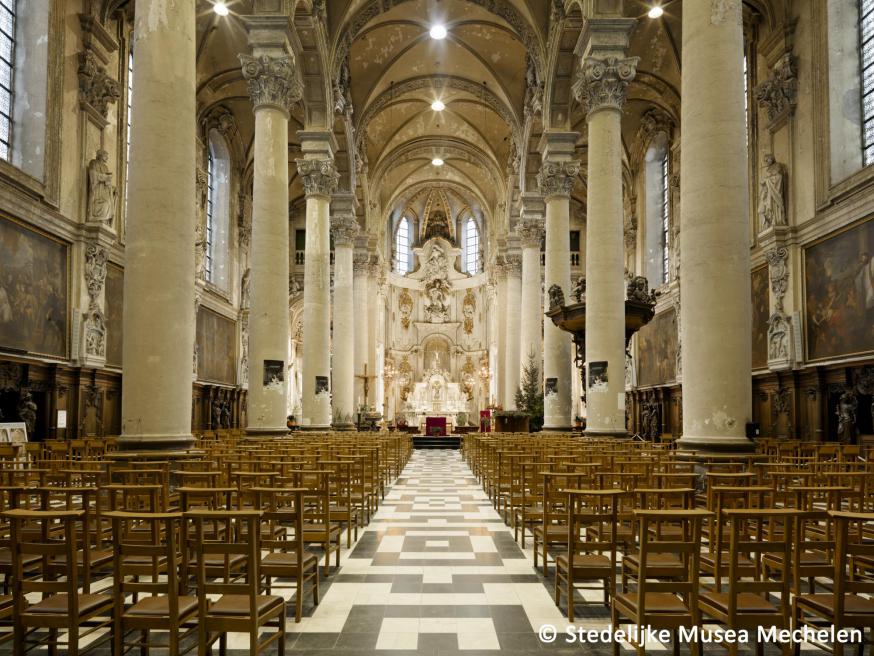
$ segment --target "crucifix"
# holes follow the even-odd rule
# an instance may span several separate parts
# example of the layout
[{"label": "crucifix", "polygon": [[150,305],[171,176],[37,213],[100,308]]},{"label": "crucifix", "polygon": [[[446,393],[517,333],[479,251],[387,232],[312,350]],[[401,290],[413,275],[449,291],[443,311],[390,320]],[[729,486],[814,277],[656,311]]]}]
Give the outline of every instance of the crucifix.
[{"label": "crucifix", "polygon": [[364,365],[364,373],[360,375],[355,375],[355,377],[363,380],[364,401],[365,405],[369,405],[369,393],[370,379],[377,377],[374,375],[368,375],[368,366],[366,362]]}]

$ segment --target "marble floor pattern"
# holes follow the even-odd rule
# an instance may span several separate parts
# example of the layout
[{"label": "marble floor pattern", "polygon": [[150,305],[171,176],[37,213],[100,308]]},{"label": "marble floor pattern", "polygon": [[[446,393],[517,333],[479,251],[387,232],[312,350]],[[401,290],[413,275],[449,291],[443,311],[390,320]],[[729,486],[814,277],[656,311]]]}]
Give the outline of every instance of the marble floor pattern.
[{"label": "marble floor pattern", "polygon": [[[612,644],[565,643],[566,615],[553,603],[553,567],[547,580],[533,566],[530,538],[524,553],[513,539],[512,529],[505,524],[457,450],[416,450],[400,477],[387,493],[379,509],[350,551],[343,547],[340,569],[321,581],[322,603],[313,607],[310,587],[305,588],[304,616],[300,624],[293,621],[293,589],[275,590],[290,600],[286,654],[305,656],[337,652],[352,656],[479,656],[490,654],[525,656],[547,652],[553,654],[612,654]],[[586,629],[605,629],[609,623],[609,612],[601,603],[601,591],[577,591],[577,600],[596,602],[586,607],[577,605],[577,625]],[[248,654],[248,636],[230,633],[228,645],[231,656]],[[559,635],[553,643],[543,643],[536,632],[543,624],[555,626]],[[647,653],[671,653],[671,644],[647,643]],[[726,653],[723,647],[705,646],[705,653]],[[628,644],[622,643],[623,656],[634,653]],[[10,644],[0,645],[0,654],[10,653]],[[109,649],[100,648],[90,653],[109,654]],[[767,655],[781,653],[769,646]],[[686,644],[680,650],[689,654]]]}]

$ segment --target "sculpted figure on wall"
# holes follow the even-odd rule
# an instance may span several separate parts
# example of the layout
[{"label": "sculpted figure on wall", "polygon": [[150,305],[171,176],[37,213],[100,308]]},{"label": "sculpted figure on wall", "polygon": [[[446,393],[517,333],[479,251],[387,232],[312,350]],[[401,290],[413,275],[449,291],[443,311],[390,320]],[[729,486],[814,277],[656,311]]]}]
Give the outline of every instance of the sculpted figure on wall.
[{"label": "sculpted figure on wall", "polygon": [[426,284],[425,289],[427,305],[425,307],[426,314],[429,322],[436,323],[442,323],[448,319],[449,307],[448,299],[449,291],[449,284],[445,279],[439,278],[435,278]]},{"label": "sculpted figure on wall", "polygon": [[759,207],[759,213],[762,230],[777,226],[787,226],[787,221],[785,201],[785,166],[777,162],[773,154],[766,154],[764,160],[763,176],[760,184]]},{"label": "sculpted figure on wall", "polygon": [[102,223],[111,226],[114,217],[117,198],[117,189],[112,183],[112,174],[108,165],[108,153],[101,149],[96,152],[96,157],[89,162],[88,169],[88,188],[87,221],[91,223]]}]

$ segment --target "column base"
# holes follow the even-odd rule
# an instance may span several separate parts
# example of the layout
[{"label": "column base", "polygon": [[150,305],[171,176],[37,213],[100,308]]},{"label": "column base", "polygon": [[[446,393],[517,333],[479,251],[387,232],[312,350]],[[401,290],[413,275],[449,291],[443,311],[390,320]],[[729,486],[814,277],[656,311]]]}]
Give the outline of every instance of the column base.
[{"label": "column base", "polygon": [[245,430],[245,437],[250,438],[277,437],[283,437],[288,436],[290,430],[286,427],[277,427],[273,428],[267,427],[247,427]]},{"label": "column base", "polygon": [[127,453],[159,453],[166,454],[185,453],[193,447],[195,440],[193,435],[121,435],[118,440],[119,451],[123,451]]},{"label": "column base", "polygon": [[331,429],[335,431],[342,432],[351,432],[356,431],[356,426],[351,422],[345,422],[341,423],[336,423],[332,424]]},{"label": "column base", "polygon": [[544,425],[541,430],[541,432],[571,432],[573,428],[571,425],[554,426],[550,426]]},{"label": "column base", "polygon": [[722,454],[733,455],[745,455],[754,454],[756,450],[754,442],[747,437],[715,437],[693,436],[682,436],[676,443],[679,451],[695,453],[705,456]]},{"label": "column base", "polygon": [[609,438],[619,440],[626,440],[630,438],[626,430],[617,431],[606,429],[587,429],[583,431],[583,435],[587,438]]}]

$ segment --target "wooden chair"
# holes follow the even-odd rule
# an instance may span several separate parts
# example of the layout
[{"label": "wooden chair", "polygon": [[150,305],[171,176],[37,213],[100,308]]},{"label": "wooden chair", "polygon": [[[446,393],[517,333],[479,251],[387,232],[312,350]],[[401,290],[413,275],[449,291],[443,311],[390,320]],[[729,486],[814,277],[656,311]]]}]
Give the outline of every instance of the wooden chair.
[{"label": "wooden chair", "polygon": [[[304,494],[308,491],[300,488],[256,488],[251,491],[256,494],[257,506],[263,510],[262,522],[267,524],[261,528],[261,550],[268,552],[262,556],[261,567],[261,574],[265,579],[266,592],[270,594],[273,588],[280,587],[273,584],[273,579],[291,579],[295,581],[296,596],[295,621],[299,623],[302,617],[304,584],[312,579],[313,604],[319,605],[319,575],[318,570],[319,560],[316,555],[306,551],[304,540]],[[283,535],[278,538],[276,528],[283,528]]]},{"label": "wooden chair", "polygon": [[341,527],[336,522],[332,522],[330,512],[331,486],[330,472],[325,470],[301,470],[294,473],[292,487],[306,489],[304,496],[304,513],[303,540],[306,545],[316,544],[321,546],[325,553],[324,572],[327,577],[330,573],[330,559],[332,553],[336,553],[336,568],[340,567],[340,553]]},{"label": "wooden chair", "polygon": [[[254,656],[275,642],[280,656],[285,655],[286,607],[284,599],[279,596],[261,594],[260,551],[260,525],[262,513],[254,510],[230,511],[194,511],[184,514],[185,522],[191,525],[196,550],[199,644],[199,655],[204,656],[211,651],[211,646],[219,639],[222,655],[227,651],[227,632],[247,633],[249,637],[249,653]],[[209,540],[205,527],[216,520],[226,524],[228,529],[223,537],[217,540]],[[226,563],[224,575],[215,580],[212,576],[208,576],[206,563],[215,558],[223,559]],[[231,577],[229,561],[235,556],[245,560],[246,566],[242,577]],[[277,631],[260,640],[260,632],[263,627],[275,627]],[[210,601],[211,595],[220,595],[217,601]]]},{"label": "wooden chair", "polygon": [[533,549],[534,567],[537,568],[538,552],[542,557],[542,564],[544,576],[548,575],[548,562],[549,546],[556,546],[565,547],[568,536],[567,517],[567,497],[566,490],[583,488],[582,481],[587,475],[580,473],[548,472],[542,472],[543,488],[543,511],[541,524],[535,527],[533,532],[534,542]]},{"label": "wooden chair", "polygon": [[[791,537],[797,511],[790,509],[725,509],[722,515],[730,525],[730,532],[728,553],[727,592],[721,592],[721,580],[716,581],[715,591],[700,592],[699,605],[702,615],[718,622],[733,630],[747,630],[756,636],[759,625],[781,629],[790,629],[790,594],[792,574],[789,567],[776,570],[776,576],[766,574],[761,559],[770,554],[779,554],[783,562],[789,562],[793,541]],[[728,644],[729,656],[737,656],[738,645],[736,641]],[[756,640],[758,656],[763,655],[763,645]],[[776,595],[776,604],[768,600],[771,594]],[[788,655],[791,645],[785,644],[783,650]],[[717,578],[722,575],[717,569]]]},{"label": "wooden chair", "polygon": [[[555,595],[556,606],[560,604],[563,583],[568,601],[568,620],[574,622],[574,592],[576,582],[598,580],[603,582],[604,603],[608,608],[615,590],[617,546],[616,535],[618,508],[618,498],[623,492],[619,490],[568,490],[568,553],[556,556]],[[599,540],[582,539],[593,526],[598,529]]]},{"label": "wooden chair", "polygon": [[[181,513],[143,513],[109,512],[104,515],[112,522],[114,537],[113,541],[114,607],[113,654],[121,656],[135,646],[148,655],[150,647],[158,646],[149,641],[151,631],[162,631],[168,634],[167,649],[172,656],[190,651],[196,643],[190,645],[185,651],[180,650],[182,641],[194,635],[193,621],[197,618],[198,602],[195,596],[179,596],[177,538],[181,517]],[[132,631],[139,632],[140,639],[126,643],[126,636]],[[130,605],[126,601],[127,595],[133,595],[134,601]],[[148,593],[145,597],[139,598],[140,593]]]},{"label": "wooden chair", "polygon": [[[833,625],[835,631],[854,628],[874,632],[874,601],[871,597],[874,592],[874,581],[867,577],[854,577],[854,560],[858,558],[874,559],[874,543],[863,540],[864,530],[874,524],[874,513],[857,513],[829,511],[830,517],[834,520],[836,537],[833,576],[833,591],[829,593],[796,594],[793,601],[793,620],[796,628],[820,624]],[[843,656],[844,645],[837,641],[833,646],[835,656]]]},{"label": "wooden chair", "polygon": [[[639,525],[640,548],[636,591],[618,593],[613,597],[612,610],[612,626],[619,627],[621,617],[629,618],[631,624],[638,626],[650,626],[655,629],[670,629],[673,633],[674,651],[678,652],[678,631],[680,627],[700,627],[701,621],[699,606],[699,556],[702,522],[713,514],[709,511],[698,509],[633,511]],[[669,581],[653,581],[649,567],[652,556],[664,554],[677,557],[684,563],[683,577],[676,576]],[[680,523],[683,527],[683,537],[679,539],[655,540],[658,523],[665,523],[669,526]],[[644,644],[640,642],[633,645],[640,656],[645,653]],[[693,656],[700,652],[697,642],[689,645]],[[619,643],[613,642],[613,656],[619,655]]]},{"label": "wooden chair", "polygon": [[[84,511],[41,511],[14,509],[2,514],[10,521],[13,570],[14,625],[14,654],[24,654],[36,629],[48,629],[48,637],[35,642],[49,645],[52,651],[57,650],[59,630],[67,633],[67,654],[77,656],[80,652],[79,641],[102,628],[110,626],[113,606],[113,596],[109,594],[79,593],[78,584],[79,577],[76,550],[80,540],[77,525],[81,525],[84,515]],[[55,581],[45,570],[51,562],[60,557],[65,558],[68,564],[66,577]],[[43,570],[33,576],[26,576],[24,566],[27,556],[38,555],[43,561]],[[42,593],[42,600],[29,605],[26,596],[31,593]],[[110,639],[108,634],[88,646],[95,647]],[[62,527],[61,537],[54,537],[57,525]],[[82,632],[83,625],[89,627]]]}]

